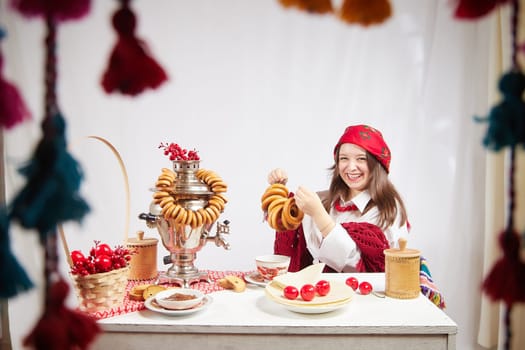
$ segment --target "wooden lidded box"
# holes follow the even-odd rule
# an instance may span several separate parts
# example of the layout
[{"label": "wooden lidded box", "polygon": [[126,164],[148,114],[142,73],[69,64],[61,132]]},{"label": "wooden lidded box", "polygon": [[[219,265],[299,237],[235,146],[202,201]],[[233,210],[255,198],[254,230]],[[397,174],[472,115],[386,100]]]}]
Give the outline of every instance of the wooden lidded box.
[{"label": "wooden lidded box", "polygon": [[157,263],[157,253],[158,239],[152,238],[144,238],[144,231],[137,231],[137,237],[128,239],[127,244],[128,249],[136,252],[131,256],[130,267],[129,280],[146,280],[156,278],[158,274]]},{"label": "wooden lidded box", "polygon": [[402,238],[399,241],[399,249],[393,248],[384,250],[385,258],[385,294],[390,297],[400,299],[410,299],[417,298],[420,293],[420,282],[419,278],[420,266],[420,251],[415,249],[406,249],[407,240]]}]

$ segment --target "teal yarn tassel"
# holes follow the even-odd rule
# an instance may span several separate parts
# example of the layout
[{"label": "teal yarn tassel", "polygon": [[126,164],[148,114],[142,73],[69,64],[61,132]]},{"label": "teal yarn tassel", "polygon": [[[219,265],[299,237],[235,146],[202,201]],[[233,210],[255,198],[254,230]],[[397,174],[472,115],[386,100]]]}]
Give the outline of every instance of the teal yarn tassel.
[{"label": "teal yarn tassel", "polygon": [[481,122],[488,122],[489,124],[483,143],[486,148],[498,151],[507,146],[515,146],[519,144],[525,145],[525,104],[522,97],[525,90],[525,75],[520,71],[516,70],[512,70],[502,76],[499,83],[499,89],[503,96],[503,100],[497,105],[492,108],[489,115],[485,118],[475,117],[474,120]]},{"label": "teal yarn tassel", "polygon": [[72,220],[79,221],[89,212],[89,206],[80,196],[78,192],[83,175],[80,165],[67,151],[65,135],[66,123],[61,114],[57,112],[50,118],[45,119],[43,125],[43,138],[39,143],[29,164],[19,170],[27,179],[27,183],[13,200],[10,214],[11,218],[18,220],[22,226],[28,229],[36,229],[40,234],[40,238],[43,243],[47,234],[54,229],[58,223]]},{"label": "teal yarn tassel", "polygon": [[10,250],[9,231],[9,224],[5,208],[1,208],[0,211],[0,298],[10,298],[30,289],[34,286],[32,282],[21,265],[18,262]]}]

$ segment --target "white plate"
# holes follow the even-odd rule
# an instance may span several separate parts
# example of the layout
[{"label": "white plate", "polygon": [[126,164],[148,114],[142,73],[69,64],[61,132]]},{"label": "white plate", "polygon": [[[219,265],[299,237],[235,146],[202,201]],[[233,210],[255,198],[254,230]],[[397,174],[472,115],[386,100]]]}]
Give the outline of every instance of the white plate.
[{"label": "white plate", "polygon": [[256,285],[262,287],[264,287],[270,282],[265,280],[261,282],[260,278],[261,278],[258,272],[254,272],[256,273],[246,274],[244,277],[244,278],[248,283]]},{"label": "white plate", "polygon": [[352,299],[349,299],[345,301],[338,304],[332,304],[324,306],[323,305],[319,306],[312,306],[308,307],[286,304],[279,304],[288,310],[293,312],[307,314],[320,314],[334,311],[339,309],[347,305]]},{"label": "white plate", "polygon": [[294,300],[290,300],[284,297],[282,288],[280,288],[280,284],[272,282],[265,287],[266,296],[276,302],[285,305],[308,308],[317,307],[329,307],[345,303],[351,300],[355,293],[353,290],[342,281],[334,280],[329,280],[331,289],[328,295],[324,296],[317,296],[311,301],[304,301],[299,297]]},{"label": "white plate", "polygon": [[191,314],[205,309],[212,303],[213,299],[210,295],[206,295],[203,299],[201,303],[195,307],[189,309],[179,310],[172,310],[166,309],[162,307],[155,302],[155,296],[148,298],[145,302],[145,307],[150,310],[159,313],[170,316],[179,316]]}]

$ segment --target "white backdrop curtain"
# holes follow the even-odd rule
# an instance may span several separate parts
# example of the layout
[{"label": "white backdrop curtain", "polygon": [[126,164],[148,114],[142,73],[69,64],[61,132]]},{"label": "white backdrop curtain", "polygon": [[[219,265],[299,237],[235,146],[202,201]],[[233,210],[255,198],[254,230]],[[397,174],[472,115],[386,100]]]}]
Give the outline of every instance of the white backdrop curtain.
[{"label": "white backdrop curtain", "polygon": [[[457,349],[478,349],[481,296],[479,288],[483,275],[486,152],[480,142],[487,125],[473,123],[473,115],[486,115],[491,107],[487,87],[495,85],[489,68],[496,15],[472,23],[454,20],[449,0],[393,0],[394,16],[383,25],[367,28],[347,25],[331,16],[315,16],[281,7],[276,0],[132,1],[138,20],[137,34],[145,40],[170,77],[168,84],[133,98],[104,94],[99,82],[116,38],[109,20],[118,2],[92,0],[92,13],[81,21],[66,23],[58,27],[58,100],[68,124],[70,147],[87,174],[81,190],[93,209],[81,225],[69,224],[65,226],[69,248],[87,250],[96,238],[113,245],[122,243],[125,214],[124,187],[118,164],[108,149],[84,137],[91,134],[107,138],[121,153],[130,178],[131,198],[130,236],[143,229],[149,238],[158,235],[136,217],[149,209],[152,184],[162,168],[170,164],[157,148],[159,142],[174,142],[199,151],[203,167],[217,171],[229,184],[229,202],[222,218],[231,220],[230,252],[208,244],[197,255],[196,266],[205,269],[253,270],[255,256],[273,251],[273,232],[262,220],[259,199],[265,188],[267,172],[277,166],[288,170],[291,190],[301,183],[315,190],[326,189],[333,145],[348,124],[366,123],[381,129],[392,151],[391,179],[405,199],[412,228],[409,245],[420,250],[428,260],[434,278],[447,299],[446,313],[459,324]],[[43,49],[44,27],[41,20],[27,20],[7,8],[7,0],[1,0],[0,22],[9,32],[2,44],[5,60],[5,75],[20,87],[35,119],[4,134],[7,201],[16,194],[24,180],[15,171],[28,158],[41,136],[40,121],[43,114]],[[8,301],[12,346],[17,350],[41,312],[42,289],[38,288]],[[42,281],[42,253],[35,234],[11,226],[12,249],[39,288]],[[166,269],[161,260],[166,251],[159,245],[159,269]],[[63,258],[61,268],[67,276],[67,264]],[[67,301],[76,304],[73,295]]]},{"label": "white backdrop curtain", "polygon": [[[507,224],[508,210],[509,170],[510,166],[509,151],[505,150],[497,153],[491,152],[487,153],[485,195],[485,233],[483,275],[488,274],[496,261],[501,257],[502,252],[497,240],[498,235]],[[511,7],[502,7],[495,13],[492,39],[492,47],[489,66],[489,100],[494,104],[498,103],[501,97],[496,83],[503,73],[509,70],[511,66],[512,56],[511,34],[510,29]],[[506,341],[506,329],[504,320],[506,310],[504,305],[492,302],[489,298],[483,295],[481,301],[480,323],[478,340],[480,344],[487,348],[494,348],[503,349]],[[525,152],[519,147],[516,151],[516,164],[515,179],[517,208],[514,214],[516,229],[522,233],[525,226],[525,217],[522,202],[525,191]],[[525,348],[525,334],[520,332],[525,324],[525,309],[523,304],[515,304],[512,308],[511,315],[512,333],[510,345],[512,350]],[[518,42],[522,42],[525,34],[525,25],[522,24],[518,29]],[[525,3],[520,1],[520,18],[524,18],[525,12]],[[518,61],[523,66],[524,62],[522,56],[518,54]],[[521,252],[525,254],[525,248]]]}]

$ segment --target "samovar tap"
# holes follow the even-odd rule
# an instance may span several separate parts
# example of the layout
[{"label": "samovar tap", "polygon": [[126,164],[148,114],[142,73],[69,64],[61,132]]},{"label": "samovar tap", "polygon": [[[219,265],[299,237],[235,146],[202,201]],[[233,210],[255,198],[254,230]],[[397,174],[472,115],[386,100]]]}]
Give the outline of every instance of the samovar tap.
[{"label": "samovar tap", "polygon": [[212,240],[214,241],[216,246],[218,247],[222,247],[226,250],[230,250],[231,248],[230,244],[227,241],[225,235],[230,233],[229,220],[224,220],[223,223],[216,222],[216,232],[215,236],[207,236],[207,240]]}]

